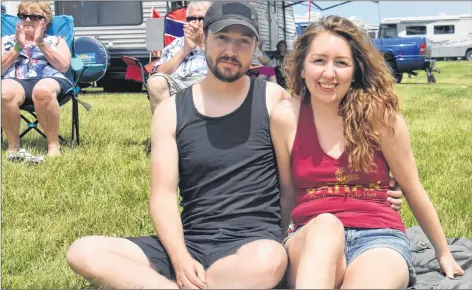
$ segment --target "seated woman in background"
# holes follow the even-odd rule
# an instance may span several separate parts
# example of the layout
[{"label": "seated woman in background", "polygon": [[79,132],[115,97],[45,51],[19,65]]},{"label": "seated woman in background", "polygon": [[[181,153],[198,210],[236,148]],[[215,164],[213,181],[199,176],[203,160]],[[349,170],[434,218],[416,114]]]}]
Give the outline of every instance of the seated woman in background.
[{"label": "seated woman in background", "polygon": [[274,66],[277,83],[286,89],[287,89],[287,87],[285,77],[283,70],[283,64],[285,57],[288,53],[286,40],[282,40],[277,43],[276,48],[277,49],[273,57],[273,60],[275,60],[275,68]]},{"label": "seated woman in background", "polygon": [[292,218],[294,226],[285,243],[290,262],[288,276],[289,286],[297,288],[322,289],[344,288],[357,289],[382,289],[405,288],[415,280],[410,246],[400,214],[392,208],[388,201],[387,194],[390,170],[400,186],[414,215],[434,247],[440,267],[449,278],[465,274],[452,256],[434,206],[420,182],[406,122],[399,112],[399,102],[392,77],[381,55],[358,27],[347,19],[337,16],[329,16],[310,25],[296,41],[292,52],[286,57],[284,68],[287,72],[287,80],[293,97],[282,102],[271,112],[271,132],[277,160],[281,192],[282,223],[285,231]]},{"label": "seated woman in background", "polygon": [[8,140],[8,160],[19,160],[31,155],[21,148],[19,135],[20,125],[20,106],[33,104],[40,124],[47,136],[48,148],[48,156],[60,155],[60,147],[58,134],[59,126],[59,108],[58,99],[74,85],[64,74],[69,69],[71,54],[67,44],[63,37],[46,35],[45,31],[52,18],[51,9],[47,1],[21,1],[18,7],[18,16],[20,20],[17,25],[15,35],[7,35],[2,38],[2,58],[1,62],[2,86],[2,126]]},{"label": "seated woman in background", "polygon": [[247,75],[257,77],[261,79],[268,80],[277,84],[277,80],[275,74],[275,69],[269,65],[271,61],[267,56],[262,50],[263,45],[263,41],[259,41],[259,45],[253,55],[252,63]]}]

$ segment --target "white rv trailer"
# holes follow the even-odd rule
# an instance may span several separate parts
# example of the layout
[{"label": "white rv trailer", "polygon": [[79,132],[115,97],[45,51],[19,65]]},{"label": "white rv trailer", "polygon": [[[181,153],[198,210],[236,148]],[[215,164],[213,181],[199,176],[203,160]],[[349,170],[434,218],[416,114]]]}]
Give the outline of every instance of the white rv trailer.
[{"label": "white rv trailer", "polygon": [[465,58],[472,62],[472,14],[452,15],[441,14],[438,16],[416,17],[387,18],[381,19],[381,33],[380,37],[386,38],[401,37],[424,36],[428,37],[431,42],[431,49],[432,57],[437,58]]},{"label": "white rv trailer", "polygon": [[[128,88],[133,86],[133,83],[127,83],[124,79],[126,66],[120,58],[124,55],[131,56],[139,59],[145,64],[149,62],[151,55],[146,49],[146,33],[145,24],[147,19],[151,18],[153,8],[162,17],[177,5],[183,5],[182,1],[49,1],[55,15],[65,14],[74,16],[76,38],[84,36],[94,37],[106,47],[110,55],[111,61],[106,75],[99,81],[99,85],[113,90],[126,84]],[[263,50],[275,50],[277,42],[281,40],[293,41],[296,37],[296,30],[293,10],[291,5],[292,1],[279,1],[253,0],[249,2],[254,5],[258,12],[260,29],[260,36],[264,43]],[[16,15],[19,1],[2,1],[8,14]]]},{"label": "white rv trailer", "polygon": [[[347,18],[354,23],[356,25],[363,31],[368,34],[370,38],[375,39],[378,31],[378,26],[376,25],[369,24],[361,19],[355,16],[350,16],[352,17]],[[295,22],[300,26],[302,30],[308,26],[311,22],[314,22],[320,19],[320,18],[324,16],[319,12],[312,12],[309,18],[307,13],[305,16],[297,15],[295,17]]]}]

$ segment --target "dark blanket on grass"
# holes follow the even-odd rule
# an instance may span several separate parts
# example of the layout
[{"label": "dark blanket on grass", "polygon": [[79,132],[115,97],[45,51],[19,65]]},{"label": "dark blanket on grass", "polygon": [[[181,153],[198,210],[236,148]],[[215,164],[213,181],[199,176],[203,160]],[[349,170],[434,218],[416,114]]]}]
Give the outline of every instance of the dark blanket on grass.
[{"label": "dark blanket on grass", "polygon": [[414,267],[417,275],[415,284],[409,289],[472,289],[472,241],[463,237],[459,238],[451,238],[447,239],[452,255],[465,272],[464,276],[453,279],[450,279],[440,272],[440,267],[438,261],[435,257],[435,251],[422,229],[418,225],[407,229],[407,235],[410,241],[411,248]]}]

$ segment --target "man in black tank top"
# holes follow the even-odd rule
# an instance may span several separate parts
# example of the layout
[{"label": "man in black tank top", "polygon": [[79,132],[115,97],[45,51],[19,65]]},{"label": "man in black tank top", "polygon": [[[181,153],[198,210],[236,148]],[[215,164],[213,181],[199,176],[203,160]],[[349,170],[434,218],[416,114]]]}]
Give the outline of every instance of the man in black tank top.
[{"label": "man in black tank top", "polygon": [[[280,196],[275,155],[270,138],[269,115],[273,107],[289,94],[276,84],[245,77],[259,39],[258,17],[255,8],[243,2],[224,3],[219,1],[213,3],[208,10],[204,22],[206,58],[209,68],[208,75],[202,82],[180,92],[173,98],[166,99],[157,107],[152,124],[151,179],[150,212],[158,236],[135,237],[126,239],[106,237],[85,237],[75,242],[68,252],[67,261],[74,271],[103,285],[121,288],[273,288],[282,280],[287,266],[287,255],[281,243],[283,238],[281,221]],[[182,212],[179,213],[177,187],[180,191]]]}]

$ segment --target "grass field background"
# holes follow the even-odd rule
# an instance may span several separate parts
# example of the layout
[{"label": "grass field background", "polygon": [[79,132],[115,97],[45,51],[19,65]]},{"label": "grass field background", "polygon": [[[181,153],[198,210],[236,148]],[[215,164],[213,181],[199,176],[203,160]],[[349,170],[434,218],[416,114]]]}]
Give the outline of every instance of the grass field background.
[{"label": "grass field background", "polygon": [[[107,94],[98,92],[82,94],[81,98],[93,105],[92,111],[87,112],[80,106],[81,145],[72,151],[66,147],[61,157],[47,160],[39,166],[6,162],[6,150],[2,150],[2,217],[1,258],[2,288],[89,288],[94,286],[74,274],[67,266],[65,255],[70,244],[79,237],[86,235],[130,236],[152,234],[153,230],[148,210],[149,187],[149,157],[146,153],[146,147],[149,140],[150,117],[149,104],[145,94]],[[412,144],[422,182],[437,210],[447,237],[463,236],[472,239],[472,204],[470,200],[472,181],[472,62],[440,62],[436,65],[443,72],[436,74],[437,84],[427,84],[424,73],[410,79],[406,75],[402,83],[395,87],[402,98],[402,112],[407,120],[412,138]],[[23,146],[35,154],[46,154],[46,141],[33,131],[24,140]],[[70,104],[61,108],[61,134],[67,137],[70,132]],[[402,210],[402,216],[407,227],[417,224],[406,205]]]}]

